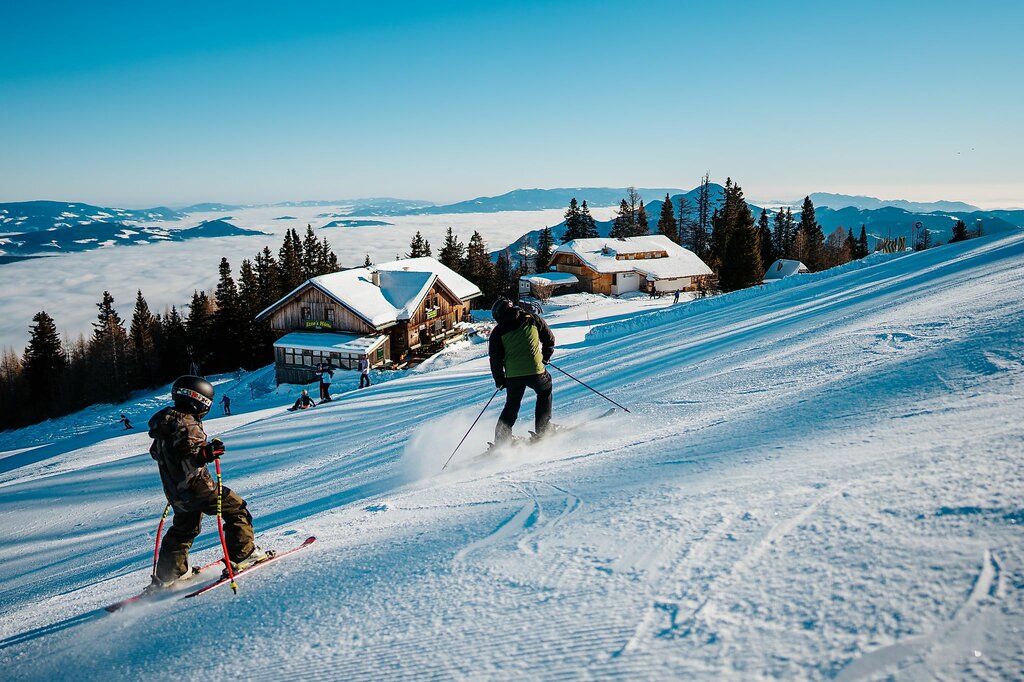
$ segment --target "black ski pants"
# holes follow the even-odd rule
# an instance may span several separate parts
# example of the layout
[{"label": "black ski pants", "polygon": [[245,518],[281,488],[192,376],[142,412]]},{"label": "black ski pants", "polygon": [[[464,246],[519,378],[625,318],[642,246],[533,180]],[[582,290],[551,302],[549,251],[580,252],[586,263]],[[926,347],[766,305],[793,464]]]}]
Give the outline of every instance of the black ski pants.
[{"label": "black ski pants", "polygon": [[321,400],[330,400],[329,390],[330,388],[330,384],[324,383],[319,383],[320,397]]},{"label": "black ski pants", "polygon": [[[203,514],[217,516],[217,500],[214,495],[198,509],[190,511],[174,510],[172,526],[165,535],[160,548],[156,574],[159,580],[169,582],[185,574],[188,569],[188,553],[195,539],[200,533]],[[225,487],[222,496],[222,513],[226,543],[230,560],[236,564],[248,557],[254,550],[254,534],[251,515],[243,498]]]},{"label": "black ski pants", "polygon": [[495,428],[495,444],[511,441],[512,435],[512,428],[517,420],[523,397],[527,388],[534,390],[536,394],[535,423],[535,432],[539,435],[543,435],[548,429],[550,423],[552,410],[552,380],[550,375],[546,370],[543,374],[520,377],[509,377],[505,379],[506,397],[506,402]]},{"label": "black ski pants", "polygon": [[371,386],[370,378],[368,373],[360,375],[360,380],[359,389]]}]

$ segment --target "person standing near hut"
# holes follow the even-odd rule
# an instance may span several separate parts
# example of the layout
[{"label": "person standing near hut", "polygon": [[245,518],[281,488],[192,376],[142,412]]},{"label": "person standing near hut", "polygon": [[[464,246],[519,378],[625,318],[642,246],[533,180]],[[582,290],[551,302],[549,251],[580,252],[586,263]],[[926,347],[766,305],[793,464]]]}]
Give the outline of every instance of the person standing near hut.
[{"label": "person standing near hut", "polygon": [[367,355],[360,356],[358,363],[358,367],[360,371],[360,382],[359,387],[360,389],[371,386],[370,378],[369,374],[370,370],[370,365]]},{"label": "person standing near hut", "polygon": [[330,393],[330,387],[333,377],[333,371],[330,364],[319,363],[316,370],[319,381],[320,398],[321,402],[328,402],[331,400]]}]

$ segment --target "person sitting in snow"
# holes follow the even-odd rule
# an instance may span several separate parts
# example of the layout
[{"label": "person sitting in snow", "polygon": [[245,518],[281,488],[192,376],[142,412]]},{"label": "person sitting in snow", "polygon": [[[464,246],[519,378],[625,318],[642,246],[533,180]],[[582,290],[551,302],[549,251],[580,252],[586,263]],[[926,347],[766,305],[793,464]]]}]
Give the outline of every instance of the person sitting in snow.
[{"label": "person sitting in snow", "polygon": [[213,405],[214,387],[202,377],[187,375],[176,380],[172,386],[173,406],[163,408],[149,420],[149,434],[153,441],[149,452],[158,465],[164,493],[174,511],[172,525],[162,541],[151,589],[166,588],[188,572],[188,553],[193,542],[200,532],[203,515],[217,515],[219,509],[223,518],[228,557],[234,566],[255,561],[267,555],[255,545],[252,517],[243,498],[228,488],[222,486],[219,505],[217,485],[206,467],[224,454],[224,444],[218,439],[208,440],[201,421]]},{"label": "person sitting in snow", "polygon": [[500,298],[492,305],[492,315],[497,324],[490,334],[489,345],[490,368],[497,389],[507,389],[506,402],[495,428],[495,446],[512,441],[512,428],[516,421],[526,388],[534,390],[536,394],[535,427],[537,436],[544,436],[549,430],[552,410],[552,378],[544,367],[552,355],[555,343],[554,335],[544,320],[534,314],[525,312],[506,298]]},{"label": "person sitting in snow", "polygon": [[293,411],[301,409],[305,409],[316,406],[316,404],[308,394],[308,390],[303,389],[301,394],[289,411]]}]

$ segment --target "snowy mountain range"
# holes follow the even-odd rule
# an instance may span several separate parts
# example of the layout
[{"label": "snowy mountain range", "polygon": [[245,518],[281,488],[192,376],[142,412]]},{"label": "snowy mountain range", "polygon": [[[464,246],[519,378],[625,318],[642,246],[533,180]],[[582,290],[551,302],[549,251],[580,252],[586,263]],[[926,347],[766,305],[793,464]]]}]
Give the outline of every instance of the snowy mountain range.
[{"label": "snowy mountain range", "polygon": [[18,203],[0,204],[0,263],[38,256],[86,251],[104,247],[147,244],[159,241],[182,241],[200,238],[225,237],[264,234],[259,231],[240,228],[222,219],[207,220],[187,229],[173,229],[164,224],[157,226],[153,222],[183,220],[187,215],[169,209],[161,208],[142,210],[103,208],[85,204],[38,201]]}]

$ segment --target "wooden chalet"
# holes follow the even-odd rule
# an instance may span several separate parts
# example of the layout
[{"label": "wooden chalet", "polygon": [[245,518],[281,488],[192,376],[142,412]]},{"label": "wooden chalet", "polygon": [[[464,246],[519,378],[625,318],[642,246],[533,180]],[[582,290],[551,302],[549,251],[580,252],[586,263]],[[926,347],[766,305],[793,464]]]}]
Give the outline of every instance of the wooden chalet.
[{"label": "wooden chalet", "polygon": [[579,290],[608,295],[618,295],[634,291],[657,292],[694,291],[712,274],[712,270],[691,251],[677,244],[662,234],[623,238],[593,238],[572,240],[558,247],[552,256],[551,265],[559,272],[571,273],[579,280]]},{"label": "wooden chalet", "polygon": [[271,329],[280,336],[274,345],[277,383],[305,383],[314,380],[314,368],[321,362],[341,369],[355,369],[361,357],[366,357],[372,366],[386,365],[412,354],[430,354],[463,335],[471,300],[482,295],[478,287],[432,258],[426,257],[385,263],[374,267],[351,269],[312,278],[257,315],[256,320],[269,319]]}]

